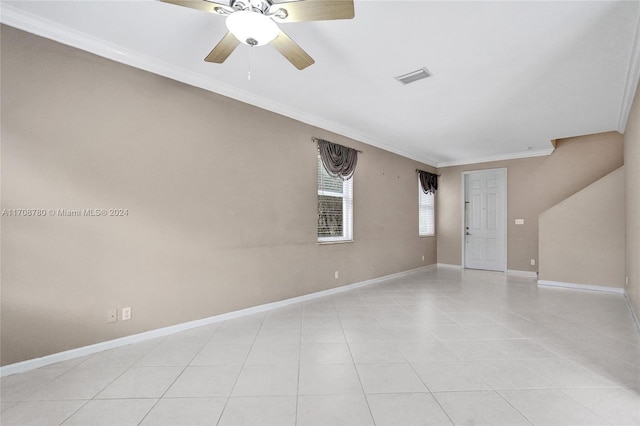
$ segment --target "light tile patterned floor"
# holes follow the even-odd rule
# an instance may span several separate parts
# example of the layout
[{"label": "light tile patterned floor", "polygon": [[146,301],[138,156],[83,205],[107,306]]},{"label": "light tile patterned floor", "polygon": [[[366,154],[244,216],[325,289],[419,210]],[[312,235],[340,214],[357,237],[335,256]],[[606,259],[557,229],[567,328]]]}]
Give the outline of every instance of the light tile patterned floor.
[{"label": "light tile patterned floor", "polygon": [[470,424],[539,425],[640,425],[640,337],[622,295],[537,287],[534,279],[489,272],[440,268],[418,272],[404,277],[264,313],[204,327],[3,378],[1,398],[1,425],[290,425],[466,425]]}]

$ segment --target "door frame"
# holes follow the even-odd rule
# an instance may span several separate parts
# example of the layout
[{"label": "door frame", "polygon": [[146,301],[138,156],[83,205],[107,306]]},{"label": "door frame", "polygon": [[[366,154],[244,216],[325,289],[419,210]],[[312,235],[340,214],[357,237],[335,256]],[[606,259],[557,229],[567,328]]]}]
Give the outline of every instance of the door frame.
[{"label": "door frame", "polygon": [[508,223],[509,223],[507,215],[508,211],[508,169],[505,167],[501,168],[480,169],[461,172],[461,235],[462,269],[466,269],[466,239],[465,235],[466,231],[466,212],[465,208],[466,188],[467,175],[470,175],[476,173],[494,171],[504,171],[504,183],[503,181],[504,199],[504,247],[502,263],[503,267],[503,272],[507,273],[508,248],[507,244],[508,240]]}]

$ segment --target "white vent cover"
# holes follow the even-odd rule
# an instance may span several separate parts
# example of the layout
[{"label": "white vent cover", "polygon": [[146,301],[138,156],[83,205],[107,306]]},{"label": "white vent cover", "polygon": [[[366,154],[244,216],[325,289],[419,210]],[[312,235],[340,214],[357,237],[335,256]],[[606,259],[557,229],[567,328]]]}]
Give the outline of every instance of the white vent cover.
[{"label": "white vent cover", "polygon": [[431,73],[424,67],[415,71],[399,76],[395,77],[398,81],[406,85],[407,84],[412,83],[416,81],[430,77]]}]

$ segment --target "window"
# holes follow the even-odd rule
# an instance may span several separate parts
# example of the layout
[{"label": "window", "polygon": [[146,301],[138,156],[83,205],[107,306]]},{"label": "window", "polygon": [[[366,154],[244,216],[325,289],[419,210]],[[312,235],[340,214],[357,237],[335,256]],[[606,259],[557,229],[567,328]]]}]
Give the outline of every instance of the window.
[{"label": "window", "polygon": [[353,239],[353,177],[344,181],[340,178],[330,176],[326,171],[318,154],[318,229],[318,242],[350,241]]},{"label": "window", "polygon": [[419,203],[419,236],[435,236],[434,198],[435,198],[433,193],[426,194],[422,189],[419,178],[418,181]]}]

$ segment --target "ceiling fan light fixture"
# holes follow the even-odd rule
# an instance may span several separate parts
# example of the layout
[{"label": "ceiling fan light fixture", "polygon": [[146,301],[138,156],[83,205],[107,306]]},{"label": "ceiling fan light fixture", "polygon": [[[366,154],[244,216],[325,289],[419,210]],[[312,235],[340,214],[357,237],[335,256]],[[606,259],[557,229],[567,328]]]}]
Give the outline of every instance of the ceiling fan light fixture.
[{"label": "ceiling fan light fixture", "polygon": [[226,19],[226,25],[229,31],[242,43],[253,46],[260,46],[268,44],[276,38],[280,31],[276,23],[269,17],[260,13],[246,10],[237,11],[229,15]]}]

